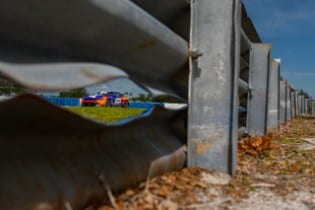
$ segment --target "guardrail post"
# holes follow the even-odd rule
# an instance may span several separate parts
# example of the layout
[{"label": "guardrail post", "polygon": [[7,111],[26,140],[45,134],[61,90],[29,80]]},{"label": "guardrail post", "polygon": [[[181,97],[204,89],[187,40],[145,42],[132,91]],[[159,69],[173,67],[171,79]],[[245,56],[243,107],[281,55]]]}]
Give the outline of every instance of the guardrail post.
[{"label": "guardrail post", "polygon": [[309,112],[308,107],[308,103],[309,99],[307,98],[306,97],[304,102],[305,104],[305,114],[308,115],[308,110]]},{"label": "guardrail post", "polygon": [[288,121],[292,119],[291,106],[291,88],[289,83],[288,82],[287,80],[286,83],[286,121]]},{"label": "guardrail post", "polygon": [[188,133],[188,166],[201,166],[210,167],[223,172],[234,174],[236,165],[238,114],[238,86],[240,50],[241,0],[199,0],[197,1],[191,1],[191,54],[190,61],[189,94]]},{"label": "guardrail post", "polygon": [[279,110],[280,114],[280,124],[282,124],[286,122],[286,107],[285,109],[286,105],[286,82],[282,80],[280,82],[280,106]]},{"label": "guardrail post", "polygon": [[292,119],[296,118],[296,93],[294,89],[289,90],[291,91],[291,111]]},{"label": "guardrail post", "polygon": [[302,98],[302,102],[301,100],[302,106],[302,115],[305,115],[306,111],[305,113],[305,97],[303,94]]},{"label": "guardrail post", "polygon": [[247,109],[247,129],[249,134],[253,135],[257,134],[262,135],[266,133],[267,129],[268,103],[268,93],[270,72],[271,62],[271,44],[252,44],[251,49],[250,67],[249,78],[249,82],[251,85],[251,96],[249,97]]},{"label": "guardrail post", "polygon": [[298,91],[296,89],[295,93],[296,103],[296,116],[300,116],[301,114],[301,110],[300,106],[301,106],[300,100],[300,96]]},{"label": "guardrail post", "polygon": [[301,103],[302,109],[302,115],[305,115],[306,114],[305,107],[305,97],[306,96],[302,95],[302,99]]},{"label": "guardrail post", "polygon": [[302,102],[302,95],[299,95],[299,92],[298,95],[298,102],[299,116],[301,116],[303,111]]},{"label": "guardrail post", "polygon": [[280,59],[273,59],[271,63],[270,79],[269,88],[268,112],[268,118],[267,116],[268,124],[268,129],[271,128],[279,128],[279,105],[280,93],[279,95],[280,89]]},{"label": "guardrail post", "polygon": [[304,107],[305,105],[305,114],[308,115],[309,113],[309,108],[308,104],[309,102],[309,98],[305,98],[304,103],[305,103]]}]

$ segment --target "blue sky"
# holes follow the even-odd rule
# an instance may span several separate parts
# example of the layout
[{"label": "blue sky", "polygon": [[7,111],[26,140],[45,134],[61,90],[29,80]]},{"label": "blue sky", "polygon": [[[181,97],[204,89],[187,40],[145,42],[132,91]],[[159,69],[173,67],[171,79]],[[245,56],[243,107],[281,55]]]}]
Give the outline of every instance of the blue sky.
[{"label": "blue sky", "polygon": [[295,89],[302,89],[314,98],[315,98],[315,19],[315,0],[243,0],[248,14],[252,20],[263,42],[272,43],[272,54],[273,58],[281,58],[281,69],[283,78],[288,80],[290,84],[292,84]]}]

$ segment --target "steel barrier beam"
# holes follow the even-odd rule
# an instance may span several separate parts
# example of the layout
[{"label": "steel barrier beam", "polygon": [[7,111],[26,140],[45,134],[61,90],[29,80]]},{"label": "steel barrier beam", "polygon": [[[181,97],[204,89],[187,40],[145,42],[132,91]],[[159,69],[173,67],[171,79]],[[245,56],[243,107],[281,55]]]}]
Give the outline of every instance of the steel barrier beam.
[{"label": "steel barrier beam", "polygon": [[80,63],[82,62],[68,63],[61,62],[55,63],[29,64],[15,64],[3,62],[0,61],[0,72],[8,78],[25,87],[31,90],[59,91],[61,90],[85,87],[91,85],[108,81],[120,78],[127,78],[128,76],[125,72],[113,66],[103,64],[91,63]]},{"label": "steel barrier beam", "polygon": [[50,204],[51,209],[63,209],[66,202],[70,203],[73,209],[84,209],[93,204],[103,201],[106,196],[104,185],[108,185],[114,192],[131,187],[147,178],[183,167],[186,159],[184,118],[187,111],[172,111],[157,107],[150,109],[140,116],[110,125],[85,118],[53,105],[42,98],[28,94],[24,94],[0,103],[0,115],[7,120],[0,121],[0,179],[2,180],[0,190],[0,209],[18,210],[23,209],[34,209],[42,203]]},{"label": "steel barrier beam", "polygon": [[282,80],[280,82],[280,110],[279,108],[280,116],[280,124],[286,123],[286,82]]},{"label": "steel barrier beam", "polygon": [[242,28],[241,29],[241,42],[242,50],[243,52],[241,53],[248,51],[250,51],[251,47],[251,43],[252,43]]},{"label": "steel barrier beam", "polygon": [[211,167],[219,171],[226,172],[234,174],[236,165],[238,106],[238,82],[240,62],[240,39],[241,17],[241,0],[201,0],[197,1],[191,1],[191,50],[202,53],[200,57],[191,58],[189,83],[189,102],[188,125],[188,166],[200,166]]},{"label": "steel barrier beam", "polygon": [[288,121],[292,119],[291,106],[291,88],[289,83],[288,82],[287,80],[286,83],[286,121]]},{"label": "steel barrier beam", "polygon": [[[37,0],[30,0],[20,5],[20,1],[16,0],[2,0],[0,10],[0,24],[2,28],[0,34],[0,38],[6,42],[12,43],[12,47],[21,46],[44,49],[60,53],[65,56],[79,58],[83,61],[87,61],[104,63],[118,67],[126,71],[136,80],[157,88],[168,90],[172,88],[173,80],[179,80],[173,76],[186,65],[188,60],[188,44],[185,40],[152,16],[131,1],[121,0],[79,0],[75,1],[49,0],[44,2]],[[188,81],[186,81],[186,90],[187,86]]]},{"label": "steel barrier beam", "polygon": [[248,81],[250,57],[251,43],[251,42],[247,36],[242,28],[241,29],[241,48],[240,65],[240,78],[246,81]]},{"label": "steel barrier beam", "polygon": [[239,78],[238,81],[238,86],[239,90],[238,92],[239,96],[241,96],[248,93],[249,89],[249,86],[247,82]]},{"label": "steel barrier beam", "polygon": [[247,128],[248,132],[252,135],[257,134],[262,135],[266,133],[267,129],[268,105],[269,100],[268,99],[269,83],[271,60],[271,44],[252,44],[251,49],[250,69],[249,76],[249,81],[251,85],[251,96],[248,100],[247,113]]},{"label": "steel barrier beam", "polygon": [[174,1],[166,0],[159,0],[157,5],[156,0],[133,0],[131,1],[138,5],[150,14],[167,26],[173,30],[186,40],[189,41],[190,16],[190,12],[189,1],[185,0],[178,0]]},{"label": "steel barrier beam", "polygon": [[245,69],[249,68],[249,64],[244,58],[240,57],[240,69],[243,70],[241,69]]},{"label": "steel barrier beam", "polygon": [[271,128],[279,128],[280,122],[279,114],[280,114],[279,108],[280,104],[280,59],[276,59],[272,60],[271,65],[269,89],[268,111],[268,118],[267,116],[268,122],[268,129]]}]

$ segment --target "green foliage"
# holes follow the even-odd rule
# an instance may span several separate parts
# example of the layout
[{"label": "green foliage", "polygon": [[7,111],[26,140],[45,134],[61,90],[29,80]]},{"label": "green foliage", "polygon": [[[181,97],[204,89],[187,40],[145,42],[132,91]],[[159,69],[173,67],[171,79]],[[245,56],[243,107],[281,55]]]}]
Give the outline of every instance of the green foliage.
[{"label": "green foliage", "polygon": [[309,100],[307,104],[307,112],[308,114],[312,114],[312,100]]},{"label": "green foliage", "polygon": [[148,95],[142,94],[141,94],[137,97],[133,98],[133,100],[140,101],[145,101],[160,102],[177,103],[183,103],[185,102],[181,99],[174,96],[168,95],[160,95],[154,96],[151,94],[146,94]]},{"label": "green foliage", "polygon": [[78,89],[74,89],[67,91],[60,92],[59,95],[61,97],[71,97],[80,98],[86,95],[88,95],[88,94],[85,88],[76,88]]},{"label": "green foliage", "polygon": [[109,123],[124,119],[125,119],[132,116],[139,115],[147,109],[135,108],[131,108],[111,107],[112,108],[106,107],[66,107],[66,109],[71,111],[88,118],[105,122]]},{"label": "green foliage", "polygon": [[304,95],[306,99],[307,98],[310,98],[309,94],[302,89],[301,89],[298,94],[300,95]]},{"label": "green foliage", "polygon": [[152,99],[152,94],[148,93],[150,94],[139,94],[138,97],[134,97],[133,100],[138,101],[151,101]]},{"label": "green foliage", "polygon": [[25,90],[22,86],[18,85],[15,83],[7,79],[0,73],[0,95],[6,95],[8,96],[14,94],[23,92]]}]

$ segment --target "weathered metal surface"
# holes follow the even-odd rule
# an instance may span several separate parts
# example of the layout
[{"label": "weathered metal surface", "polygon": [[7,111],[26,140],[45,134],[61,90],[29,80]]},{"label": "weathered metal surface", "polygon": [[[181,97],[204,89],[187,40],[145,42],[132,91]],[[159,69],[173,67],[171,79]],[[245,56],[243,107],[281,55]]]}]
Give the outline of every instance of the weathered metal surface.
[{"label": "weathered metal surface", "polygon": [[189,18],[190,11],[189,0],[158,0],[160,1],[152,0],[131,0],[138,5],[150,14],[167,26],[176,32],[188,41],[189,39],[189,30],[190,16]]},{"label": "weathered metal surface", "polygon": [[301,102],[300,100],[301,106],[301,115],[305,115],[305,101],[304,103],[305,99],[305,96],[303,95],[301,95]]},{"label": "weathered metal surface", "polygon": [[252,42],[251,41],[248,37],[243,28],[241,28],[241,54],[242,54],[247,51],[250,51]]},{"label": "weathered metal surface", "polygon": [[269,91],[268,110],[268,118],[267,116],[268,122],[268,129],[271,128],[278,128],[280,124],[279,121],[279,117],[280,111],[279,113],[280,97],[280,60],[273,59],[271,63],[270,79],[269,86]]},{"label": "weathered metal surface", "polygon": [[238,84],[239,92],[238,90],[239,96],[241,96],[248,93],[249,89],[249,86],[247,82],[239,78],[238,80]]},{"label": "weathered metal surface", "polygon": [[197,1],[191,1],[191,48],[197,50],[202,53],[202,56],[191,60],[190,66],[188,130],[188,166],[202,166],[215,168],[217,170],[234,174],[236,165],[237,132],[238,108],[238,79],[240,63],[240,37],[241,5],[239,0],[201,0]]},{"label": "weathered metal surface", "polygon": [[119,69],[115,67],[103,64],[89,63],[55,63],[33,64],[14,64],[10,63],[0,62],[0,72],[9,78],[13,80],[23,86],[33,90],[59,90],[83,87],[115,79],[129,76],[126,73]]},{"label": "weathered metal surface", "polygon": [[287,80],[286,87],[286,120],[288,121],[292,119],[292,114],[291,110],[292,112],[291,106],[292,102],[291,95],[291,88],[289,83],[288,82]]},{"label": "weathered metal surface", "polygon": [[[66,0],[45,1],[33,0],[22,2],[15,0],[3,0],[0,4],[0,45],[7,42],[6,49],[1,48],[0,58],[12,59],[23,64],[13,64],[1,63],[0,68],[7,76],[32,89],[46,90],[75,88],[97,83],[114,78],[128,76],[123,71],[110,69],[104,63],[123,69],[135,80],[163,90],[173,91],[185,97],[187,93],[188,75],[187,61],[190,54],[188,142],[188,166],[205,166],[233,174],[236,166],[237,136],[238,95],[245,95],[248,91],[248,67],[249,59],[254,59],[256,69],[252,68],[256,79],[249,81],[256,86],[253,102],[257,98],[255,111],[265,116],[255,118],[265,126],[248,123],[252,128],[259,127],[265,132],[267,119],[269,127],[279,127],[279,112],[285,121],[286,114],[282,88],[280,97],[280,63],[272,64],[272,76],[268,99],[268,74],[258,69],[269,70],[270,49],[262,52],[262,56],[257,53],[262,47],[254,47],[254,57],[250,58],[251,43],[261,41],[244,8],[241,18],[241,0],[206,0],[190,1],[190,8],[186,0],[158,0],[82,0],[72,1]],[[186,137],[184,119],[186,115],[185,111],[180,113],[157,109],[149,117],[150,111],[138,119],[129,120],[110,126],[83,118],[60,109],[35,96],[23,95],[11,100],[0,102],[0,115],[7,120],[0,121],[0,179],[6,181],[0,184],[0,209],[33,209],[46,202],[56,209],[63,209],[65,203],[70,203],[74,209],[82,209],[86,206],[102,200],[106,195],[104,184],[116,191],[163,172],[180,168],[184,165],[185,157],[184,145]],[[46,62],[51,61],[90,61],[98,64],[24,64],[31,62]],[[25,47],[29,49],[25,54],[15,50]],[[247,96],[241,99],[241,105],[247,102]],[[241,79],[239,79],[239,68],[243,69]],[[190,53],[188,49],[188,38],[191,43]],[[8,56],[7,49],[12,50]],[[301,99],[301,107],[305,106]]]},{"label": "weathered metal surface", "polygon": [[302,105],[303,96],[298,94],[298,102],[299,114],[300,116],[303,115],[303,103]]},{"label": "weathered metal surface", "polygon": [[309,105],[308,107],[309,98],[305,98],[304,103],[305,103],[304,107],[305,105],[305,114],[308,115],[309,113]]},{"label": "weathered metal surface", "polygon": [[251,85],[251,96],[248,100],[247,113],[247,130],[251,135],[258,134],[262,135],[266,133],[267,129],[268,105],[268,99],[269,83],[271,63],[271,44],[252,44],[251,49],[250,69],[249,76],[249,81]]},{"label": "weathered metal surface", "polygon": [[280,113],[280,124],[286,123],[286,81],[281,80],[280,83],[280,99],[279,97],[280,105],[279,111]]},{"label": "weathered metal surface", "polygon": [[296,100],[295,98],[296,102],[296,116],[300,116],[300,106],[299,99],[298,90],[295,90],[295,96]]},{"label": "weathered metal surface", "polygon": [[21,210],[19,209],[32,210],[37,206],[44,203],[51,205],[55,209],[63,209],[66,202],[70,203],[73,209],[82,209],[91,204],[95,204],[107,198],[104,184],[109,186],[114,192],[133,185],[152,176],[183,167],[185,160],[184,135],[184,121],[182,117],[186,114],[176,111],[169,111],[159,108],[152,110],[128,123],[121,122],[111,126],[86,119],[50,104],[41,98],[26,94],[0,103],[0,114],[5,120],[0,121],[1,144],[0,151],[0,179],[2,180],[0,190],[0,209]]},{"label": "weathered metal surface", "polygon": [[296,114],[297,116],[296,111],[296,91],[293,89],[289,90],[291,91],[291,111],[292,119],[296,118]]},{"label": "weathered metal surface", "polygon": [[254,43],[261,43],[261,40],[259,35],[252,21],[248,15],[247,14],[246,10],[244,6],[244,4],[242,4],[242,27],[250,40]]},{"label": "weathered metal surface", "polygon": [[248,69],[249,68],[249,64],[244,58],[240,57],[240,69],[243,70]]},{"label": "weathered metal surface", "polygon": [[52,50],[62,53],[66,56],[79,57],[82,61],[86,60],[94,62],[99,62],[116,66],[124,70],[134,78],[146,84],[153,85],[158,88],[170,87],[175,73],[184,67],[188,60],[188,43],[182,38],[131,1],[119,0],[76,0],[78,1],[50,0],[44,3],[39,0],[34,0],[26,1],[22,3],[17,0],[2,0],[0,6],[0,24],[2,28],[0,34],[0,38],[16,45],[19,45]]}]

